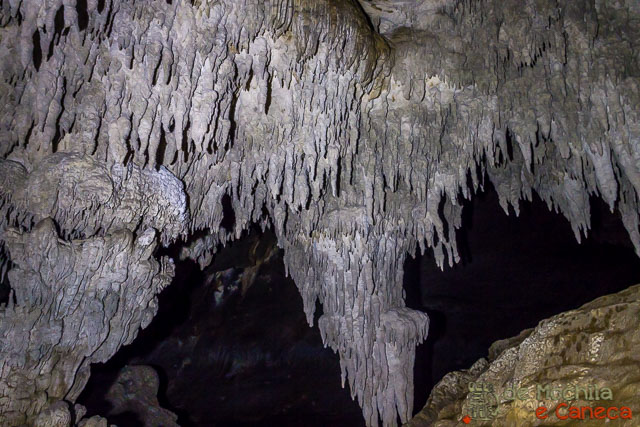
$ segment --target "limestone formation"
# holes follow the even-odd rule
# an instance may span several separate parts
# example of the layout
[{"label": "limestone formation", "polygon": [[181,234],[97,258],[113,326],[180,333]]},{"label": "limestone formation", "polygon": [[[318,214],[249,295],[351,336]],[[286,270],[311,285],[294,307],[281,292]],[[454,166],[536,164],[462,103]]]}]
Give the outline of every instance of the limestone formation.
[{"label": "limestone formation", "polygon": [[169,411],[160,407],[157,397],[160,381],[157,373],[152,367],[141,365],[125,366],[121,371],[113,384],[107,392],[106,397],[112,408],[109,415],[115,415],[125,413],[134,414],[139,421],[146,427],[164,426],[169,427],[180,427],[176,422],[177,416]]},{"label": "limestone formation", "polygon": [[[488,360],[480,359],[468,370],[449,373],[435,386],[425,407],[407,425],[412,427],[427,426],[465,426],[464,417],[477,409],[480,402],[476,390],[488,388],[484,401],[493,412],[483,420],[471,417],[469,425],[503,426],[572,425],[599,426],[606,422],[612,425],[635,426],[640,409],[640,374],[637,369],[640,362],[640,284],[619,293],[601,297],[577,309],[562,313],[542,321],[534,328],[523,331],[519,336],[496,342],[490,347]],[[591,411],[580,409],[581,419],[573,418],[572,408],[590,407]],[[632,418],[623,418],[624,407],[629,409]],[[539,407],[547,408],[536,416]],[[596,411],[598,407],[604,408],[599,415]]]},{"label": "limestone formation", "polygon": [[139,328],[148,325],[156,312],[156,296],[170,281],[173,275],[173,262],[165,257],[158,262],[152,255],[156,245],[155,233],[149,228],[136,238],[128,230],[90,239],[61,241],[52,219],[44,219],[29,232],[20,232],[10,227],[4,237],[15,267],[8,272],[13,294],[8,304],[0,314],[0,328],[3,338],[0,348],[0,385],[4,425],[24,425],[50,404],[59,400],[75,401],[88,380],[90,363],[107,361],[120,346],[132,342]]},{"label": "limestone formation", "polygon": [[[639,254],[640,244],[638,197],[640,190],[640,10],[637,0],[388,0],[166,0],[5,0],[0,3],[0,140],[2,271],[8,270],[13,296],[1,313],[0,418],[31,422],[43,408],[61,399],[72,403],[86,381],[88,363],[108,358],[154,316],[154,297],[171,278],[171,261],[154,259],[155,239],[164,244],[188,241],[182,253],[206,265],[219,245],[237,237],[253,223],[274,228],[311,324],[317,299],[324,305],[319,325],[326,343],[339,354],[344,378],[362,406],[366,423],[392,425],[409,419],[412,409],[412,367],[415,345],[427,337],[428,317],[404,306],[401,269],[406,255],[432,248],[440,265],[458,261],[455,231],[461,224],[461,197],[469,198],[489,179],[498,190],[505,212],[537,192],[550,206],[566,215],[579,239],[590,227],[589,196],[598,195],[619,213]],[[231,227],[222,227],[224,197],[228,197],[236,218]]]}]

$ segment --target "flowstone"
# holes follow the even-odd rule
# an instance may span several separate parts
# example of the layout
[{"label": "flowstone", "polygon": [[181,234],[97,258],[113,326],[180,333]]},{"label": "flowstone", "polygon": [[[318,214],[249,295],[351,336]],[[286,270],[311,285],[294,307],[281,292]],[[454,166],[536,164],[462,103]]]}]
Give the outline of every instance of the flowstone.
[{"label": "flowstone", "polygon": [[[458,261],[454,231],[461,226],[461,197],[471,197],[489,178],[507,211],[535,193],[570,220],[578,239],[590,228],[589,196],[597,195],[618,211],[639,254],[640,130],[640,10],[637,0],[423,0],[418,2],[334,0],[172,0],[10,0],[0,3],[0,148],[2,264],[14,293],[2,312],[3,360],[0,418],[32,421],[38,411],[62,398],[72,403],[86,379],[88,363],[108,358],[153,316],[152,301],[171,276],[170,261],[154,261],[152,236],[164,245],[195,235],[206,235],[186,245],[182,253],[206,265],[219,245],[237,237],[253,223],[274,228],[311,320],[317,297],[325,309],[319,325],[325,340],[340,356],[344,376],[361,405],[368,425],[392,425],[411,416],[413,347],[427,336],[427,316],[405,308],[402,292],[402,265],[407,253],[432,248],[439,265]],[[75,326],[42,325],[48,331],[28,336],[35,310],[41,310],[45,319]],[[127,316],[110,318],[112,307],[125,307],[133,294],[137,305]],[[224,198],[229,200],[236,221],[229,227],[222,227]],[[17,370],[32,383],[18,395],[11,375]],[[102,311],[110,313],[84,324],[78,320]],[[105,350],[95,338],[112,336]]]}]

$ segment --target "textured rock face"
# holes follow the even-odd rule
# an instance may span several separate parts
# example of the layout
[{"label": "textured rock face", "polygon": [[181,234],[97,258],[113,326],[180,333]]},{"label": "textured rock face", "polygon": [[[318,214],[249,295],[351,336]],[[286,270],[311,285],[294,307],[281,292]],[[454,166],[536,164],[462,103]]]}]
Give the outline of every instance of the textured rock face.
[{"label": "textured rock face", "polygon": [[[635,0],[605,1],[498,0],[422,1],[410,6],[404,2],[205,0],[180,1],[108,0],[8,0],[0,5],[0,175],[3,179],[1,225],[30,235],[36,222],[46,219],[73,248],[73,239],[101,239],[130,232],[148,242],[155,230],[163,244],[204,229],[209,235],[184,251],[206,265],[217,244],[239,236],[251,223],[272,224],[311,321],[317,298],[325,309],[319,325],[327,344],[339,353],[343,372],[370,425],[408,420],[411,413],[411,366],[415,345],[426,337],[429,322],[425,314],[405,309],[402,292],[402,265],[406,253],[432,246],[439,263],[458,261],[454,230],[460,226],[459,194],[469,198],[487,176],[498,190],[505,211],[536,191],[551,207],[565,213],[578,237],[589,229],[589,195],[597,194],[619,212],[639,252],[638,195],[640,188],[640,8]],[[2,329],[23,321],[51,284],[36,277],[47,264],[33,265],[7,237],[4,252],[17,304],[3,312]],[[169,263],[164,261],[159,273],[131,272],[131,294],[145,294],[143,305],[150,304]],[[89,279],[81,274],[95,264],[107,266],[109,248],[105,245],[67,267],[75,285],[86,289]],[[115,329],[127,331],[114,347],[132,338],[140,324],[135,317],[103,322],[96,335]],[[88,289],[81,293],[108,312],[123,305],[127,291],[115,288],[112,299]],[[0,413],[29,418],[42,404],[27,410],[12,394],[1,405]],[[78,391],[64,392],[77,372],[70,367],[47,395],[73,400]],[[236,218],[230,231],[221,226],[223,196],[229,196]],[[143,258],[132,256],[122,263],[153,262],[149,248]],[[38,236],[25,246],[34,253],[43,242]],[[43,308],[48,318],[56,317],[57,305]],[[61,267],[67,263],[56,255],[46,261]],[[10,368],[1,377],[8,384]]]},{"label": "textured rock face", "polygon": [[282,251],[277,249],[275,235],[269,231],[262,233],[252,227],[251,231],[216,253],[214,262],[203,271],[190,261],[176,263],[176,276],[171,286],[159,296],[159,311],[151,324],[128,346],[115,355],[106,365],[93,366],[91,378],[77,401],[87,407],[87,413],[106,416],[111,423],[124,426],[132,425],[135,419],[144,420],[144,411],[115,409],[104,394],[124,365],[151,365],[162,373],[165,386],[162,390],[163,406],[180,415],[179,425],[209,426],[256,425],[290,427],[305,425],[312,427],[336,426],[365,427],[358,403],[351,400],[348,389],[341,389],[339,360],[330,349],[324,348],[319,330],[308,326],[298,291],[292,279],[285,276]]},{"label": "textured rock face", "polygon": [[[464,426],[463,418],[475,411],[478,416],[468,425],[506,426],[519,425],[564,425],[572,422],[588,425],[601,425],[604,421],[591,416],[589,411],[585,411],[584,419],[579,420],[572,417],[571,407],[581,408],[587,406],[594,408],[605,407],[603,418],[608,418],[608,408],[616,407],[609,414],[617,419],[615,425],[636,426],[639,412],[640,375],[638,371],[640,348],[640,284],[621,292],[599,298],[577,309],[554,316],[539,323],[536,328],[523,331],[519,336],[496,342],[490,347],[488,360],[480,359],[469,370],[448,373],[433,390],[426,406],[408,425],[413,426]],[[491,391],[484,394],[491,412],[484,421],[477,410],[479,406],[477,390],[490,385]],[[632,418],[622,419],[624,407],[628,408]],[[547,409],[537,417],[535,412],[540,406]]]},{"label": "textured rock face", "polygon": [[111,415],[127,412],[136,414],[145,427],[163,426],[172,427],[180,427],[176,422],[177,416],[169,411],[160,407],[157,397],[160,382],[158,375],[154,369],[148,366],[140,365],[124,367],[107,393],[107,399],[112,406]]},{"label": "textured rock face", "polygon": [[155,295],[168,284],[173,274],[173,263],[165,257],[159,263],[151,255],[156,246],[155,235],[150,231],[141,234],[135,239],[129,231],[83,240],[61,241],[50,218],[39,223],[29,232],[20,232],[10,228],[5,235],[5,241],[15,266],[8,273],[14,295],[0,314],[0,332],[3,338],[0,348],[1,369],[0,382],[3,422],[7,425],[21,425],[53,401],[65,399],[73,402],[88,380],[90,363],[107,361],[120,346],[133,340],[139,328],[147,325],[156,313]]}]

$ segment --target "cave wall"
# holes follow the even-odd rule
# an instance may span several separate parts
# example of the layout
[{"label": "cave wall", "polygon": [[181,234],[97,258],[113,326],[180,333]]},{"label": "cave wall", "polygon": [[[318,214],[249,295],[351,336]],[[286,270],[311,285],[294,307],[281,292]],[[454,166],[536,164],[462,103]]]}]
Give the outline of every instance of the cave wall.
[{"label": "cave wall", "polygon": [[[589,195],[596,194],[619,213],[638,252],[638,193],[640,189],[639,82],[640,6],[633,0],[616,1],[421,1],[415,8],[395,1],[383,9],[377,2],[280,0],[276,1],[7,0],[0,7],[0,175],[7,184],[2,187],[3,270],[8,267],[13,302],[3,309],[1,329],[25,331],[24,313],[42,309],[49,320],[59,314],[55,303],[43,303],[46,289],[79,289],[75,300],[94,299],[108,312],[127,301],[127,288],[152,307],[158,288],[151,277],[170,277],[170,260],[129,278],[135,284],[103,294],[93,289],[88,273],[107,266],[111,242],[70,263],[63,250],[53,252],[45,262],[29,266],[46,239],[66,247],[128,234],[145,246],[143,258],[126,251],[121,266],[141,259],[153,264],[151,239],[164,245],[204,230],[206,235],[185,247],[183,254],[207,266],[218,244],[237,238],[252,223],[273,227],[311,323],[317,299],[324,307],[319,324],[325,343],[339,354],[343,378],[362,407],[366,423],[392,425],[411,416],[413,348],[427,337],[429,317],[405,306],[402,287],[404,254],[431,247],[439,264],[459,261],[454,231],[461,226],[461,202],[491,180],[505,210],[536,193],[550,206],[566,215],[578,240],[590,227]],[[64,370],[65,386],[41,385],[50,397],[28,408],[16,402],[11,368],[1,370],[1,416],[11,413],[28,421],[55,399],[73,400],[84,382],[78,362]],[[119,328],[128,332],[99,357],[107,358],[145,322],[106,315],[95,333]],[[229,197],[236,218],[231,231],[222,226],[222,197]],[[51,281],[41,278],[47,263],[70,266]],[[51,349],[72,360],[81,346],[65,347],[54,340]],[[9,367],[24,354],[4,345],[0,350]],[[23,257],[15,242],[18,235],[26,237],[30,255]],[[52,319],[36,328],[42,336],[53,337]],[[37,356],[51,373],[51,355],[46,351]],[[33,377],[35,367],[17,364]],[[94,350],[90,346],[81,353],[89,358]],[[81,338],[84,325],[72,335]]]}]

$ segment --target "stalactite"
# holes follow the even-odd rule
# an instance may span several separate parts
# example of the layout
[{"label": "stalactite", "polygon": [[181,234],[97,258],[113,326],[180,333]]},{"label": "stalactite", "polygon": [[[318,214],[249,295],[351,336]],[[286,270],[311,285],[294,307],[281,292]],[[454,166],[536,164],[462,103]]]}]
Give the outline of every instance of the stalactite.
[{"label": "stalactite", "polygon": [[[402,267],[405,254],[432,248],[439,266],[458,262],[455,232],[461,225],[461,197],[470,198],[489,179],[498,191],[503,209],[519,211],[519,202],[535,193],[568,218],[578,239],[590,229],[589,196],[598,195],[619,212],[640,255],[639,207],[640,163],[640,11],[635,1],[467,0],[421,1],[410,7],[401,2],[253,0],[194,1],[88,0],[84,11],[74,0],[9,0],[0,5],[0,171],[0,227],[9,230],[2,239],[13,266],[8,272],[18,305],[3,310],[1,328],[27,321],[31,309],[24,292],[42,299],[48,285],[25,275],[35,267],[16,247],[17,235],[32,236],[24,250],[36,258],[41,238],[62,249],[82,239],[102,242],[116,232],[157,233],[162,245],[206,230],[206,235],[189,243],[180,254],[207,266],[217,246],[237,237],[252,224],[272,225],[285,252],[286,266],[299,288],[310,324],[318,298],[325,309],[319,325],[325,343],[339,353],[344,376],[370,425],[395,425],[397,414],[406,421],[412,411],[412,365],[415,346],[427,337],[427,315],[406,309],[402,293]],[[236,219],[230,229],[223,227],[222,199],[228,196]],[[3,402],[0,414],[22,412],[22,417],[36,416],[36,409],[8,409]],[[153,275],[144,275],[135,285],[144,290]],[[58,236],[37,231],[57,226]],[[154,262],[149,255],[125,261]],[[71,263],[68,270],[89,268],[82,263]],[[124,318],[118,328],[138,327]],[[77,287],[90,279],[73,278]]]}]

